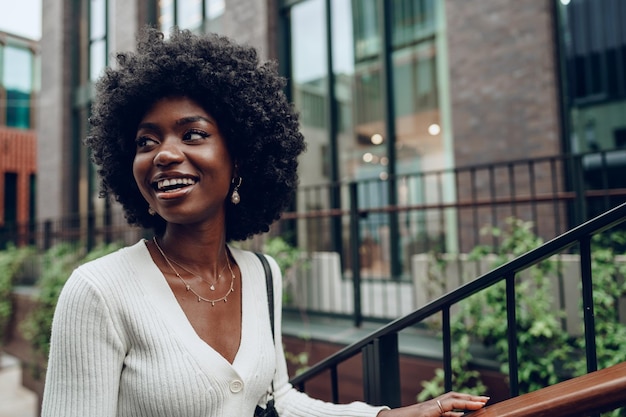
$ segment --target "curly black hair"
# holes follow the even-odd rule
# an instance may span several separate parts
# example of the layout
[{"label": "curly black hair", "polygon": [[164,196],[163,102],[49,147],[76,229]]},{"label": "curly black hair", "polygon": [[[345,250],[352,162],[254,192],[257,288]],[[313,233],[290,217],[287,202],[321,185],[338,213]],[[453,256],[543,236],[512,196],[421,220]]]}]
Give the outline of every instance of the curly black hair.
[{"label": "curly black hair", "polygon": [[137,52],[117,53],[117,68],[107,68],[96,84],[96,93],[90,118],[91,130],[85,142],[91,149],[101,180],[101,196],[112,194],[123,207],[128,223],[154,229],[159,234],[165,230],[165,219],[148,214],[148,205],[142,196],[133,178],[132,167],[136,149],[134,140],[138,124],[149,107],[159,99],[171,96],[186,96],[198,102],[217,122],[230,154],[237,165],[237,173],[243,180],[240,189],[241,203],[237,205],[226,203],[226,240],[244,240],[255,234],[265,232],[291,201],[297,185],[297,157],[305,148],[304,139],[299,130],[298,116],[282,90],[286,80],[279,75],[274,62],[260,63],[256,51],[217,34],[196,35],[188,31],[174,28],[168,38],[154,28],[143,28],[138,37]]}]

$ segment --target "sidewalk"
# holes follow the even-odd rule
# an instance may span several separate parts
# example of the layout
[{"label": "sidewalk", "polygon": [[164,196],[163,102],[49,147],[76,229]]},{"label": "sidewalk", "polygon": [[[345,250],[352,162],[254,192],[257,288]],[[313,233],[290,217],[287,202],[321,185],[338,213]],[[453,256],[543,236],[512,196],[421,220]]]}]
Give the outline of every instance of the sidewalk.
[{"label": "sidewalk", "polygon": [[36,412],[37,400],[36,395],[21,385],[21,368],[19,362],[13,357],[4,353],[0,353],[0,417],[36,417]]}]

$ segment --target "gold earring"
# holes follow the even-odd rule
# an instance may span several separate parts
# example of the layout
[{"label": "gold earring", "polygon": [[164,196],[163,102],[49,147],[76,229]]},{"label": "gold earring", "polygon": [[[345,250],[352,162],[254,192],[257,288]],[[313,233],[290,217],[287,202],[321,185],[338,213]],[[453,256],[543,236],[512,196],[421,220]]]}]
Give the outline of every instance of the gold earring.
[{"label": "gold earring", "polygon": [[[236,185],[234,187],[233,191],[231,195],[231,200],[232,204],[236,205],[240,203],[241,199],[238,190],[241,185],[242,181],[242,177],[237,177],[238,181]],[[235,178],[233,178],[231,182],[235,185]]]},{"label": "gold earring", "polygon": [[148,208],[148,213],[152,216],[153,216],[157,213],[156,212],[150,205]]}]

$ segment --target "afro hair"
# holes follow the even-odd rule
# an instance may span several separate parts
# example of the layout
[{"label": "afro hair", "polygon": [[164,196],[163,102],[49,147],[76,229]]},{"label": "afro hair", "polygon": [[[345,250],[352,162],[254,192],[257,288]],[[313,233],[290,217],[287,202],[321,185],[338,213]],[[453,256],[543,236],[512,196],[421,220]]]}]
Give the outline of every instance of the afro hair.
[{"label": "afro hair", "polygon": [[237,173],[243,180],[239,190],[242,203],[235,205],[226,202],[226,240],[244,240],[255,234],[266,232],[292,200],[298,182],[296,161],[305,148],[304,139],[299,130],[298,116],[284,94],[285,79],[278,74],[274,63],[260,63],[256,51],[252,48],[237,44],[228,38],[214,34],[198,35],[174,28],[168,38],[154,28],[144,28],[138,37],[137,52],[117,53],[117,68],[107,68],[96,84],[96,91],[90,119],[91,131],[85,142],[91,149],[101,180],[101,196],[112,195],[122,204],[128,223],[153,229],[159,234],[165,229],[165,219],[148,214],[148,205],[142,196],[133,178],[132,166],[135,155],[135,136],[138,123],[152,104],[163,97],[182,96],[193,99],[215,118],[226,141],[230,155],[237,164]]}]

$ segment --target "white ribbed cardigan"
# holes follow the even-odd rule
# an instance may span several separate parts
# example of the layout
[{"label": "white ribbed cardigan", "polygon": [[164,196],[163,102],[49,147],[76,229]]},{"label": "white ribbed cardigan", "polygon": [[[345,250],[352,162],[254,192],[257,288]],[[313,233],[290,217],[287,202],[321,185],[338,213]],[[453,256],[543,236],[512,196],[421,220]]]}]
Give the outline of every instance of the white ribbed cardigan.
[{"label": "white ribbed cardigan", "polygon": [[[344,405],[336,405],[313,399],[297,391],[289,384],[282,343],[274,343],[271,336],[264,271],[258,258],[250,252],[229,248],[241,270],[242,288],[242,326],[240,346],[232,365],[197,335],[142,240],[136,244],[81,266],[75,270],[62,290],[53,321],[51,345],[43,402],[42,417],[252,417],[255,406],[264,396],[274,375],[276,405],[281,417],[344,416],[374,416],[382,409],[358,402]],[[269,258],[274,278],[275,294],[282,294],[282,277],[276,262]],[[281,336],[281,297],[275,297],[276,340]]]}]

